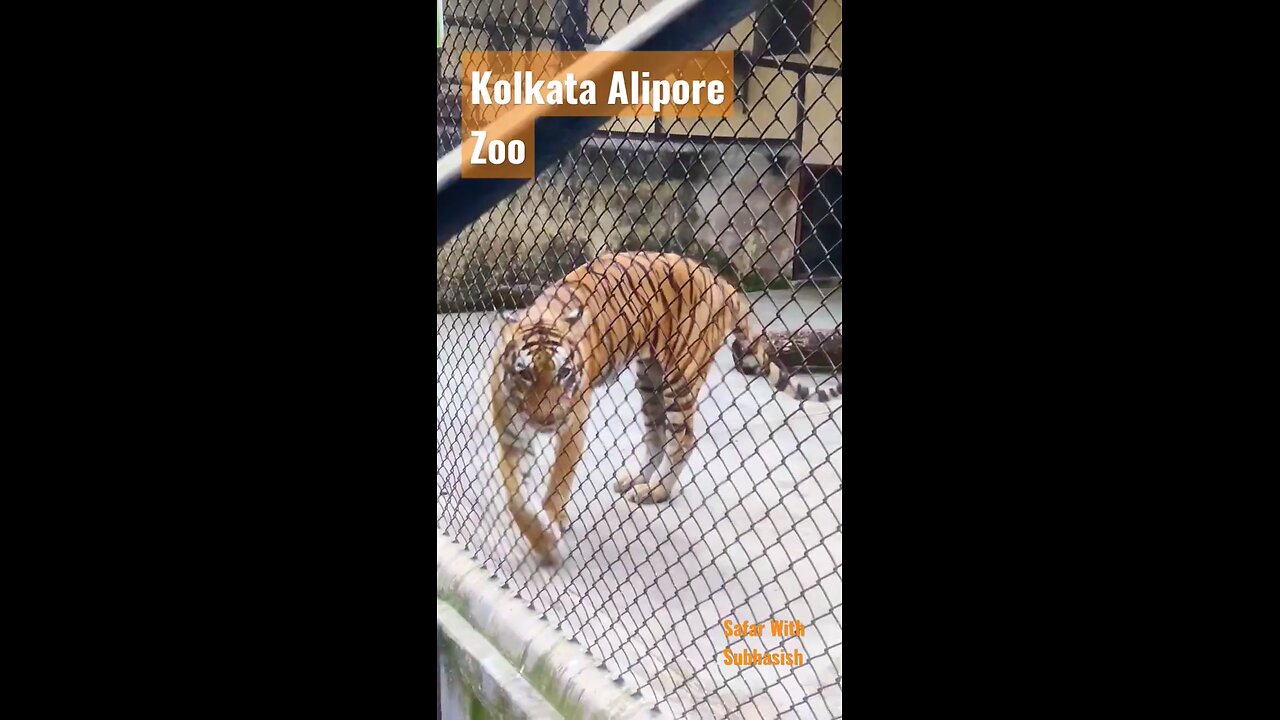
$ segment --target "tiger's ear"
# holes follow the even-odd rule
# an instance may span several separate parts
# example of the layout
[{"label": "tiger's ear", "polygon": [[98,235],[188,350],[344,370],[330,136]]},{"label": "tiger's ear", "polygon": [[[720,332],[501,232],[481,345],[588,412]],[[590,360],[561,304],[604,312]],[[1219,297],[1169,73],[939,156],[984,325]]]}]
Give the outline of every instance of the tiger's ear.
[{"label": "tiger's ear", "polygon": [[507,312],[502,316],[504,321],[508,324],[514,324],[517,320],[519,314],[519,310],[512,310]]},{"label": "tiger's ear", "polygon": [[574,303],[567,306],[563,317],[567,323],[572,324],[581,318],[583,311],[581,306],[576,303]]}]

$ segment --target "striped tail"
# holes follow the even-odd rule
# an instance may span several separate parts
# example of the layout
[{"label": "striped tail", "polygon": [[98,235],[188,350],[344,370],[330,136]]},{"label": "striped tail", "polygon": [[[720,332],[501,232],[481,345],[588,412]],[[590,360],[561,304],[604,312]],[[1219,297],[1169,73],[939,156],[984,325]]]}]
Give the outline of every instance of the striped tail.
[{"label": "striped tail", "polygon": [[755,374],[765,376],[774,389],[799,401],[805,401],[825,403],[842,395],[842,383],[838,382],[834,390],[818,390],[806,385],[793,382],[791,372],[778,361],[770,344],[763,334],[753,331],[748,321],[744,318],[738,324],[733,333],[733,348],[736,357],[740,357],[743,368]]}]

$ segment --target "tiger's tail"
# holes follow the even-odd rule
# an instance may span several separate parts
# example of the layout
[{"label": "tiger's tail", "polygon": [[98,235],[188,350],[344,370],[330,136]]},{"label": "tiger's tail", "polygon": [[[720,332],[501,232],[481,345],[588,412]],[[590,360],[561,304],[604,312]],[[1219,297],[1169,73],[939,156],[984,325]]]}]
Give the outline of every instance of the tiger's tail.
[{"label": "tiger's tail", "polygon": [[762,331],[756,329],[750,319],[750,314],[745,308],[745,303],[740,301],[739,319],[733,332],[733,348],[735,357],[741,358],[742,367],[766,378],[774,389],[802,402],[828,402],[840,396],[844,388],[838,381],[834,390],[817,389],[793,381],[791,371],[778,361],[775,352]]}]

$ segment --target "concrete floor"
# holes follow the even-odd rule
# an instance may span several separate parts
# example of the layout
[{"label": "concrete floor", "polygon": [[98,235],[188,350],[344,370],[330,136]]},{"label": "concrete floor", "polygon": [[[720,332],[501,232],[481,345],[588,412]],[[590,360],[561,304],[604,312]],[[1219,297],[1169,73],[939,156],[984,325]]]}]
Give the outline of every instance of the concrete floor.
[{"label": "concrete floor", "polygon": [[[802,405],[733,370],[728,345],[720,351],[700,398],[701,438],[682,480],[680,494],[664,505],[633,505],[612,490],[612,478],[625,463],[638,470],[634,449],[641,443],[640,408],[632,371],[624,373],[613,386],[597,391],[588,430],[589,441],[569,506],[572,523],[560,545],[564,565],[553,571],[537,567],[509,519],[496,469],[495,436],[491,426],[487,379],[500,321],[496,313],[437,314],[437,523],[440,530],[460,540],[521,599],[552,621],[605,665],[603,669],[674,716],[728,718],[842,718],[842,402]],[[756,314],[773,330],[834,327],[843,319],[839,291],[804,289],[795,294],[752,295]],[[721,624],[726,620],[796,620],[806,625],[804,637],[726,638]],[[801,651],[801,666],[736,666],[723,664],[723,650]],[[536,466],[525,470],[524,496],[531,510],[539,507],[552,457],[549,442]],[[806,380],[831,383],[830,377],[801,377]]]}]

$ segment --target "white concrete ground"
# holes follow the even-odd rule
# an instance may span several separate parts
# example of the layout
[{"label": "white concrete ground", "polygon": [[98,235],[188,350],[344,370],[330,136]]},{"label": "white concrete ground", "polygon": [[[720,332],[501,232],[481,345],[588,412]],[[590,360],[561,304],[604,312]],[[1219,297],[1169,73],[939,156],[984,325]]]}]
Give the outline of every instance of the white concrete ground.
[{"label": "white concrete ground", "polygon": [[[569,506],[572,523],[560,545],[565,563],[554,571],[537,567],[509,519],[497,472],[487,387],[490,357],[497,339],[498,313],[437,314],[437,526],[466,546],[521,599],[554,622],[604,664],[606,671],[674,716],[729,718],[842,718],[842,402],[802,405],[733,370],[728,345],[720,352],[700,398],[701,438],[682,480],[680,494],[665,505],[633,505],[612,490],[612,478],[625,463],[638,470],[634,449],[641,444],[640,407],[632,372],[624,373],[612,387],[596,392],[586,451]],[[806,290],[790,295],[753,296],[756,312],[774,331],[802,327],[830,329],[843,319],[839,292]],[[736,666],[723,663],[723,650],[801,653],[804,662],[797,666]],[[524,495],[531,509],[539,508],[552,453],[548,442],[536,467],[527,468]],[[762,637],[726,638],[721,624],[727,619],[767,624]],[[803,637],[772,637],[768,620],[797,620],[805,625]],[[797,378],[830,383],[830,377]]]}]

